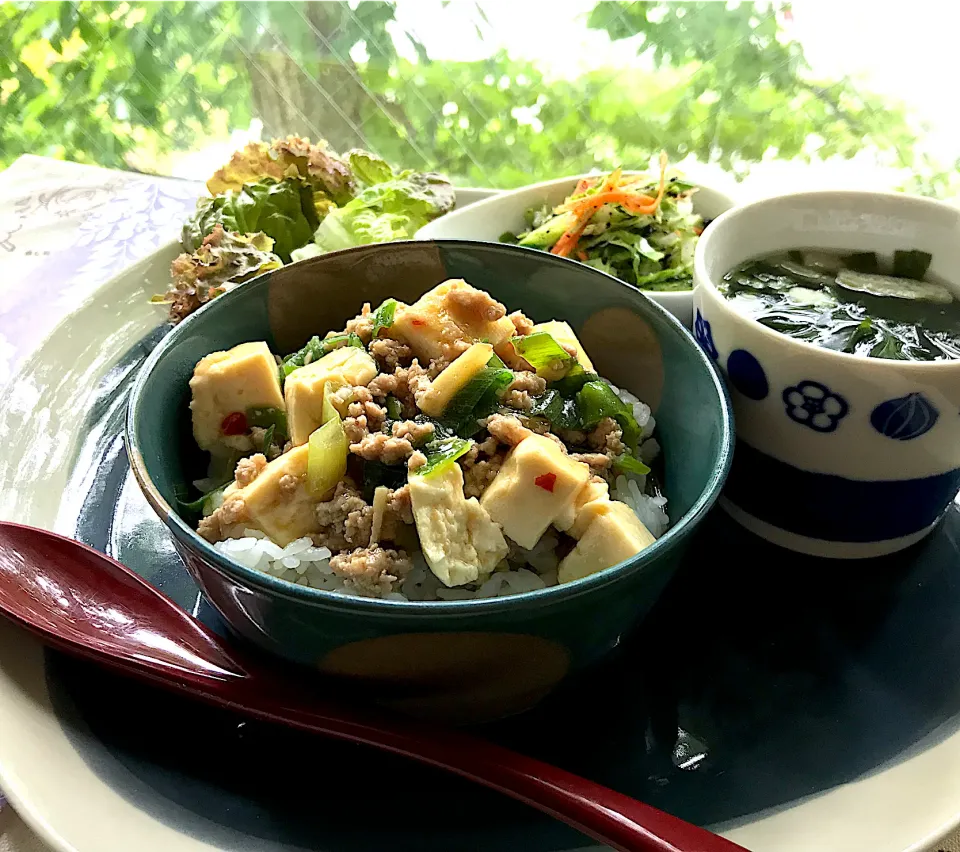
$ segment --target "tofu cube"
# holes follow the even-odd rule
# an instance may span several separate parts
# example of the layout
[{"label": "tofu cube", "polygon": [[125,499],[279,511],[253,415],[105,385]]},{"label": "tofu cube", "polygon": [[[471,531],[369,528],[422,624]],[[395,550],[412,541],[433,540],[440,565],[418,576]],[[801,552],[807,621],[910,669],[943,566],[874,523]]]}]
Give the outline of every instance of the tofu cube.
[{"label": "tofu cube", "polygon": [[544,436],[532,434],[520,442],[509,454],[500,470],[481,498],[481,505],[493,520],[500,524],[505,535],[527,549],[533,548],[551,524],[568,515],[578,493],[591,477],[588,465],[570,458],[556,442]]},{"label": "tofu cube", "polygon": [[322,409],[324,386],[332,379],[349,386],[366,386],[378,373],[374,359],[363,349],[356,347],[340,347],[312,363],[294,370],[286,379],[284,389],[290,438],[295,446],[305,444],[312,432],[322,425]]},{"label": "tofu cube", "polygon": [[397,307],[391,333],[409,345],[420,360],[425,363],[438,358],[454,359],[474,342],[485,341],[495,347],[508,340],[516,332],[513,323],[505,314],[505,309],[486,293],[473,287],[462,280],[449,280],[432,289],[412,305]]},{"label": "tofu cube", "polygon": [[630,558],[655,541],[653,535],[649,532],[630,507],[624,503],[616,501],[608,501],[609,505],[604,510],[593,517],[574,549],[560,562],[558,573],[559,583],[566,583],[596,573]]},{"label": "tofu cube", "polygon": [[233,499],[241,498],[245,504],[247,521],[241,525],[259,529],[282,547],[297,539],[319,530],[315,508],[316,501],[309,493],[306,486],[308,446],[304,445],[295,448],[270,462],[254,480],[234,493]]},{"label": "tofu cube", "polygon": [[565,532],[574,538],[579,539],[595,515],[606,511],[606,507],[610,502],[608,485],[604,480],[594,477],[589,480],[579,491],[569,509],[554,521],[554,526],[559,530]]},{"label": "tofu cube", "polygon": [[222,424],[229,415],[237,413],[245,414],[249,408],[274,408],[283,410],[285,406],[280,388],[277,363],[265,342],[251,342],[241,344],[227,351],[214,352],[203,358],[196,366],[190,384],[192,394],[191,409],[194,439],[201,449],[225,455],[232,450],[250,450],[252,445],[248,434],[226,435],[222,434]]},{"label": "tofu cube", "polygon": [[454,396],[468,384],[488,363],[493,353],[493,346],[487,343],[475,343],[459,356],[434,379],[429,388],[419,400],[419,407],[427,416],[440,417]]},{"label": "tofu cube", "polygon": [[428,476],[410,474],[409,485],[413,512],[423,554],[432,572],[448,587],[460,586],[480,580],[490,574],[507,555],[508,546],[498,525],[494,523],[475,498],[465,499],[463,491],[463,474],[459,465],[452,464]]}]

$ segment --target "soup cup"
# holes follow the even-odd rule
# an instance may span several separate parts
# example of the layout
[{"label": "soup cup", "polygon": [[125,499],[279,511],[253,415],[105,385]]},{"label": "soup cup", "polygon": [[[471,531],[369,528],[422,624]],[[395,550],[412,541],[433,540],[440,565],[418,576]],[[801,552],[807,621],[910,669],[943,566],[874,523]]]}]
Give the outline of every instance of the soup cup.
[{"label": "soup cup", "polygon": [[[234,633],[273,654],[373,689],[377,697],[407,711],[464,721],[496,717],[529,707],[567,676],[602,659],[644,617],[672,575],[689,537],[717,496],[728,469],[732,445],[732,419],[720,376],[679,323],[638,291],[581,264],[522,248],[453,241],[416,242],[360,247],[315,258],[268,273],[216,299],[171,331],[146,362],[131,394],[126,433],[132,469],[148,501],[168,527],[188,569]],[[645,399],[655,412],[664,459],[663,484],[673,525],[660,539],[624,563],[581,580],[511,597],[460,601],[412,602],[353,597],[292,584],[240,565],[213,548],[178,511],[178,499],[204,469],[190,431],[188,383],[197,362],[208,353],[251,340],[265,340],[279,353],[296,350],[311,336],[344,327],[366,300],[375,305],[391,297],[410,303],[438,283],[459,276],[533,318],[569,320],[599,372]]]},{"label": "soup cup", "polygon": [[785,336],[738,312],[718,289],[724,275],[745,260],[794,248],[890,255],[897,249],[916,249],[932,254],[930,273],[960,298],[960,209],[932,200],[897,194],[862,192],[809,192],[776,197],[740,206],[720,216],[700,239],[695,257],[694,336],[725,375],[734,406],[737,437],[734,466],[720,504],[743,526],[774,543],[804,553],[837,558],[869,557],[898,551],[925,537],[960,490],[960,361],[916,362],[871,358],[834,351]]}]

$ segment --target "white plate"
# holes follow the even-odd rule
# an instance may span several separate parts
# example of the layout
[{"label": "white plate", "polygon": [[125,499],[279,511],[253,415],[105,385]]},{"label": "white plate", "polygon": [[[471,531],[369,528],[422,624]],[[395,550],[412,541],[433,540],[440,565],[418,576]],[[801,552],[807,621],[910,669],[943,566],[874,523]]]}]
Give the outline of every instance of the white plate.
[{"label": "white plate", "polygon": [[[496,242],[504,232],[519,233],[527,228],[523,215],[527,210],[545,205],[556,206],[572,193],[580,179],[592,175],[581,175],[542,182],[502,193],[446,215],[424,226],[416,235],[418,239],[463,239]],[[735,204],[730,196],[700,183],[694,198],[694,209],[707,220],[712,220]],[[689,329],[692,324],[692,290],[676,292],[647,292],[648,296],[673,314]]]},{"label": "white plate", "polygon": [[[181,801],[173,801],[111,752],[95,749],[97,734],[56,705],[57,669],[29,636],[0,621],[0,786],[30,826],[58,852],[198,852],[202,850],[290,850],[297,847],[249,837],[207,821]],[[77,458],[83,447],[82,425],[96,387],[129,350],[155,329],[163,313],[146,303],[176,250],[162,250],[102,287],[42,344],[0,401],[0,517],[68,532],[82,494],[70,472],[90,465],[90,459]],[[894,757],[847,782],[721,826],[730,838],[756,852],[912,852],[925,848],[960,820],[960,710],[916,740],[892,746]],[[894,679],[885,685],[882,718],[911,717],[918,710]],[[930,665],[909,641],[887,645],[879,638],[876,654],[896,658],[900,669]],[[944,630],[942,643],[952,648],[958,644],[957,630]],[[955,670],[942,669],[935,676],[948,685],[956,678]],[[931,578],[919,575],[903,585],[922,589]],[[814,766],[826,757],[814,749],[802,761]],[[373,835],[371,848],[390,850],[391,844]],[[145,511],[141,526],[148,533],[157,522]],[[531,848],[519,837],[503,850]],[[783,763],[784,775],[798,771],[797,763]],[[97,405],[123,404],[101,395]],[[837,648],[838,654],[852,653],[853,643]],[[842,748],[858,749],[857,735]],[[198,740],[194,748],[202,753],[209,744]],[[343,847],[324,843],[327,852]],[[115,701],[127,700],[121,688]],[[106,539],[119,534],[105,529]],[[154,736],[148,727],[142,737]]]}]

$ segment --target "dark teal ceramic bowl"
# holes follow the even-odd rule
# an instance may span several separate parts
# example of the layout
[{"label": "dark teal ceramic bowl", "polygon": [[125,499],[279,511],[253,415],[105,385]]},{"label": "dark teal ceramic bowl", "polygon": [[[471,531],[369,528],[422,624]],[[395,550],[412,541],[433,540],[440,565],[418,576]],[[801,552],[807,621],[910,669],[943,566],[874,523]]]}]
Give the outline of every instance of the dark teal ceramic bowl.
[{"label": "dark teal ceramic bowl", "polygon": [[[732,454],[732,418],[726,393],[713,366],[678,321],[637,290],[588,267],[538,251],[502,245],[454,241],[419,241],[362,247],[326,255],[270,272],[217,299],[171,331],[146,362],[131,394],[126,433],[131,464],[146,497],[173,534],[179,553],[211,602],[237,634],[272,653],[323,672],[366,683],[384,700],[415,713],[465,720],[497,717],[529,707],[566,677],[606,656],[650,609],[674,571],[690,535],[715,501],[726,477]],[[640,396],[655,411],[665,464],[664,489],[673,526],[661,539],[629,561],[580,581],[512,597],[471,601],[412,603],[353,598],[289,584],[238,565],[220,555],[176,513],[177,497],[204,470],[190,433],[188,381],[197,362],[208,353],[263,338],[278,352],[297,350],[311,335],[342,327],[366,301],[375,305],[392,296],[409,303],[447,278],[462,278],[536,320],[561,319],[571,322],[600,374]]]}]

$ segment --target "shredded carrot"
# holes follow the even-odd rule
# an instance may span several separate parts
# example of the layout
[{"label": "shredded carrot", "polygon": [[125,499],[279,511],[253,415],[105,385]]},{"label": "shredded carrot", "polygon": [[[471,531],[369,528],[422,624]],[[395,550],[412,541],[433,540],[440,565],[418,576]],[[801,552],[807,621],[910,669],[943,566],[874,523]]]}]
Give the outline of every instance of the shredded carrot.
[{"label": "shredded carrot", "polygon": [[[665,193],[666,183],[667,154],[661,151],[660,160],[660,178],[656,197],[622,188],[638,181],[631,176],[623,179],[622,168],[618,167],[604,179],[596,193],[588,196],[569,200],[555,209],[556,213],[571,211],[575,213],[577,219],[563,234],[549,251],[555,255],[568,257],[576,251],[578,242],[583,232],[596,212],[607,203],[618,204],[630,212],[640,215],[653,215],[657,211]],[[577,185],[574,195],[591,188],[596,184],[592,181],[585,187],[587,179],[582,179]],[[576,255],[582,260],[586,259],[586,252],[581,251]]]},{"label": "shredded carrot", "polygon": [[573,194],[577,195],[581,194],[594,186],[597,179],[593,178],[582,178],[577,184]]},{"label": "shredded carrot", "polygon": [[581,249],[577,251],[577,255],[578,259],[584,262],[588,261],[588,253],[584,250]]}]

